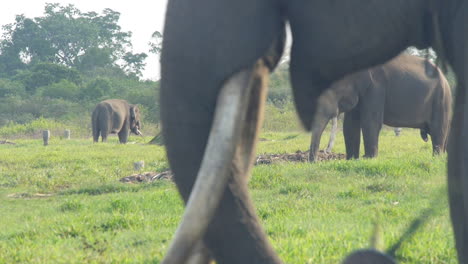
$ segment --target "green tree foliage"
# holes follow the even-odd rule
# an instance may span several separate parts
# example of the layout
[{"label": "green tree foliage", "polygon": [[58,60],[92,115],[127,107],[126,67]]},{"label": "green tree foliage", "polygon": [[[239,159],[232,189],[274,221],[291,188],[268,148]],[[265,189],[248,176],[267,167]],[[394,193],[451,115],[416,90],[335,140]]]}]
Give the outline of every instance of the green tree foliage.
[{"label": "green tree foliage", "polygon": [[87,49],[83,55],[79,57],[79,61],[76,66],[82,72],[91,72],[97,69],[105,67],[112,66],[112,50],[109,48],[104,48],[92,47]]},{"label": "green tree foliage", "polygon": [[47,62],[85,69],[91,69],[96,66],[117,65],[121,64],[127,72],[139,76],[144,66],[143,60],[147,57],[145,53],[133,54],[130,40],[132,32],[124,32],[118,24],[120,13],[109,9],[104,9],[101,14],[94,12],[83,13],[73,5],[62,6],[58,4],[46,3],[43,17],[27,18],[22,15],[17,16],[15,22],[3,27],[4,31],[0,45],[0,62],[9,62],[3,65],[4,70],[11,73],[18,69],[23,69],[27,65],[38,62]]},{"label": "green tree foliage", "polygon": [[[159,123],[158,83],[153,81],[144,81],[140,79],[147,55],[143,53],[133,53],[130,40],[131,32],[123,32],[118,24],[120,13],[107,8],[100,12],[82,12],[72,5],[46,4],[43,16],[31,18],[19,14],[12,23],[3,26],[4,32],[0,39],[0,126],[11,124],[25,124],[40,118],[48,118],[60,121],[70,121],[82,124],[82,128],[90,126],[91,113],[97,103],[103,100],[113,98],[124,99],[141,107],[144,123]],[[160,52],[162,35],[155,31],[148,47],[153,53]]]},{"label": "green tree foliage", "polygon": [[10,80],[8,79],[0,79],[0,98],[10,97],[17,96],[25,96],[26,92],[23,84],[19,82]]},{"label": "green tree foliage", "polygon": [[97,78],[88,83],[85,88],[81,90],[80,97],[83,100],[90,101],[94,101],[96,102],[100,100],[103,96],[111,94],[112,86],[111,82],[106,78]]},{"label": "green tree foliage", "polygon": [[61,81],[42,87],[39,88],[39,94],[43,97],[60,99],[69,100],[75,100],[79,92],[79,90],[78,86],[74,83],[67,80],[61,80]]},{"label": "green tree foliage", "polygon": [[149,51],[155,54],[159,54],[161,52],[162,46],[162,40],[163,36],[162,35],[159,31],[156,31],[152,34],[152,38],[150,42],[148,43],[150,47],[150,49]]},{"label": "green tree foliage", "polygon": [[284,62],[277,66],[277,67],[273,74],[271,74],[269,82],[269,91],[267,99],[268,101],[278,107],[282,107],[288,102],[292,101],[292,92],[289,75],[289,62]]},{"label": "green tree foliage", "polygon": [[59,82],[62,80],[66,80],[75,84],[78,85],[82,82],[82,78],[80,74],[76,69],[67,67],[62,65],[51,63],[45,62],[47,63],[39,63],[34,65],[28,70],[20,71],[16,76],[15,74],[14,79],[23,83],[26,90],[27,91],[33,94],[38,87],[51,85],[51,84]]},{"label": "green tree foliage", "polygon": [[142,73],[142,71],[146,65],[144,61],[148,55],[144,53],[140,53],[134,54],[130,52],[128,52],[123,56],[123,61],[124,59],[125,63],[123,66],[123,70],[129,75],[134,75],[140,77],[141,77]]}]

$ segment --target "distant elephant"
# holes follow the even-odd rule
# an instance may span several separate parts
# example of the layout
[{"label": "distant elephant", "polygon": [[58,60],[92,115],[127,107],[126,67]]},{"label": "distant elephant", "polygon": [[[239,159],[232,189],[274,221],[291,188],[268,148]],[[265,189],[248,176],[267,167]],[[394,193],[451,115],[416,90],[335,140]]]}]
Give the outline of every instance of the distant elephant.
[{"label": "distant elephant", "polygon": [[433,146],[433,153],[445,152],[447,139],[449,131],[449,122],[451,117],[452,97],[450,87],[443,73],[432,63],[419,57],[403,53],[385,64],[352,74],[336,82],[318,98],[316,114],[312,127],[312,138],[310,149],[309,161],[315,161],[322,133],[330,118],[336,117],[336,111],[345,112],[343,131],[345,139],[347,158],[359,158],[359,151],[362,127],[365,150],[365,157],[376,157],[378,152],[378,138],[382,124],[393,126],[415,128],[421,129],[421,137],[427,142],[427,134],[431,135]]},{"label": "distant elephant", "polygon": [[140,131],[141,127],[140,112],[139,108],[135,105],[129,104],[126,100],[116,99],[108,99],[97,104],[92,114],[92,124],[93,138],[94,142],[98,142],[100,135],[102,138],[102,142],[106,142],[108,135],[117,133],[119,138],[120,143],[127,143],[128,138],[130,131],[137,135],[143,135]]},{"label": "distant elephant", "polygon": [[168,1],[161,58],[160,107],[164,141],[169,164],[174,174],[174,181],[186,206],[184,215],[162,263],[186,263],[195,259],[207,264],[212,258],[218,263],[282,263],[269,241],[248,192],[248,181],[252,166],[265,99],[267,78],[280,59],[284,47],[285,25],[289,22],[292,38],[291,63],[290,72],[295,105],[300,119],[306,129],[310,129],[315,115],[318,97],[335,81],[351,73],[384,63],[397,55],[409,46],[420,48],[433,47],[441,59],[449,64],[457,77],[457,90],[448,157],[448,185],[451,216],[459,262],[468,264],[468,166],[468,139],[468,94],[465,89],[468,67],[468,0],[382,0],[348,1],[313,0],[306,1],[284,0],[179,0]]}]

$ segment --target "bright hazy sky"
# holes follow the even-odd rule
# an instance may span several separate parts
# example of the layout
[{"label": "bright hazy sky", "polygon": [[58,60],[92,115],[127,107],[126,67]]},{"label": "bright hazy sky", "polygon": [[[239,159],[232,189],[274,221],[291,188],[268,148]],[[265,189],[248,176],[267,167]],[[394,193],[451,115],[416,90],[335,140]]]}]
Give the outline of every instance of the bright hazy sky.
[{"label": "bright hazy sky", "polygon": [[167,0],[132,0],[128,1],[118,0],[52,0],[48,1],[40,0],[4,0],[0,9],[0,25],[3,25],[14,22],[15,15],[23,14],[27,17],[31,18],[43,15],[45,3],[58,3],[62,5],[74,4],[81,12],[95,11],[100,14],[103,9],[109,8],[120,13],[119,25],[121,26],[123,31],[132,31],[133,52],[144,52],[149,55],[146,61],[146,67],[142,77],[149,79],[155,80],[159,78],[159,58],[151,53],[148,52],[149,48],[148,43],[150,41],[152,33],[157,30],[162,32],[165,11]]}]

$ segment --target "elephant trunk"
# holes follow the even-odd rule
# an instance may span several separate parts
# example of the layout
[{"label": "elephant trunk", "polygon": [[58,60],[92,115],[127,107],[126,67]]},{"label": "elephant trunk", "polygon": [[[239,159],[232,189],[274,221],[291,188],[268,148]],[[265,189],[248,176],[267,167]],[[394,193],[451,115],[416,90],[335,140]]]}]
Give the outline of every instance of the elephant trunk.
[{"label": "elephant trunk", "polygon": [[321,137],[324,130],[329,120],[328,116],[326,117],[319,114],[320,115],[316,115],[315,119],[312,126],[312,137],[309,152],[309,162],[313,162],[317,161],[317,154],[319,149]]},{"label": "elephant trunk", "polygon": [[245,118],[248,100],[250,93],[248,89],[252,87],[249,83],[251,79],[252,69],[239,72],[226,81],[220,92],[217,100],[213,123],[208,140],[204,156],[194,185],[191,193],[181,222],[176,232],[167,254],[162,264],[173,264],[184,263],[193,251],[193,247],[202,237],[205,233],[210,222],[218,206],[227,185],[229,175],[229,169],[235,154],[236,146],[240,138],[242,126],[240,124]]},{"label": "elephant trunk", "polygon": [[332,149],[334,145],[335,140],[337,131],[338,120],[338,116],[334,117],[333,116],[332,123],[332,127],[330,133],[330,138],[327,147],[325,151],[327,153],[331,153]]}]

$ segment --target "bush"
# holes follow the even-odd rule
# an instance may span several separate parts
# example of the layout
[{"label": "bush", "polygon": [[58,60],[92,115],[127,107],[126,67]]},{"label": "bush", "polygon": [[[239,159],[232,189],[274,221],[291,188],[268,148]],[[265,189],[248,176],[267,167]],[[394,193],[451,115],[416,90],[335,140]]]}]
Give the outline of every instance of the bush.
[{"label": "bush", "polygon": [[302,131],[303,129],[299,121],[294,108],[293,103],[290,101],[283,106],[285,107],[280,108],[271,103],[266,103],[265,119],[264,117],[263,131],[269,131],[267,132],[276,131],[281,132]]},{"label": "bush", "polygon": [[42,118],[35,119],[28,123],[24,124],[20,124],[13,122],[8,123],[7,125],[0,128],[0,137],[6,137],[10,138],[15,137],[41,137],[42,130],[50,130],[52,135],[62,135],[64,130],[68,129],[72,130],[72,135],[78,137],[89,136],[89,127],[84,127],[79,124],[70,123],[64,123],[60,122],[50,119]]},{"label": "bush", "polygon": [[0,97],[19,96],[24,96],[25,94],[25,89],[23,84],[19,82],[6,79],[0,79]]},{"label": "bush", "polygon": [[79,89],[76,84],[73,83],[67,80],[61,80],[61,81],[51,84],[50,85],[38,88],[38,94],[44,96],[42,97],[57,98],[68,100],[75,100],[79,92]]},{"label": "bush", "polygon": [[111,92],[111,82],[106,78],[96,78],[86,85],[86,87],[80,91],[80,98],[84,100],[90,100],[96,102],[97,102],[105,95],[109,95]]},{"label": "bush", "polygon": [[26,70],[22,71],[14,77],[14,79],[23,83],[27,91],[33,93],[35,92],[37,88],[44,86],[48,86],[55,83],[59,82],[62,80],[66,80],[76,85],[80,85],[82,81],[80,73],[75,69],[69,68],[65,66],[57,64],[51,63],[39,63],[32,66],[30,70]]},{"label": "bush", "polygon": [[268,97],[267,98],[268,102],[272,103],[278,107],[282,107],[292,100],[292,91],[290,83],[288,68],[288,63],[284,63],[279,65],[275,72],[270,76]]}]

